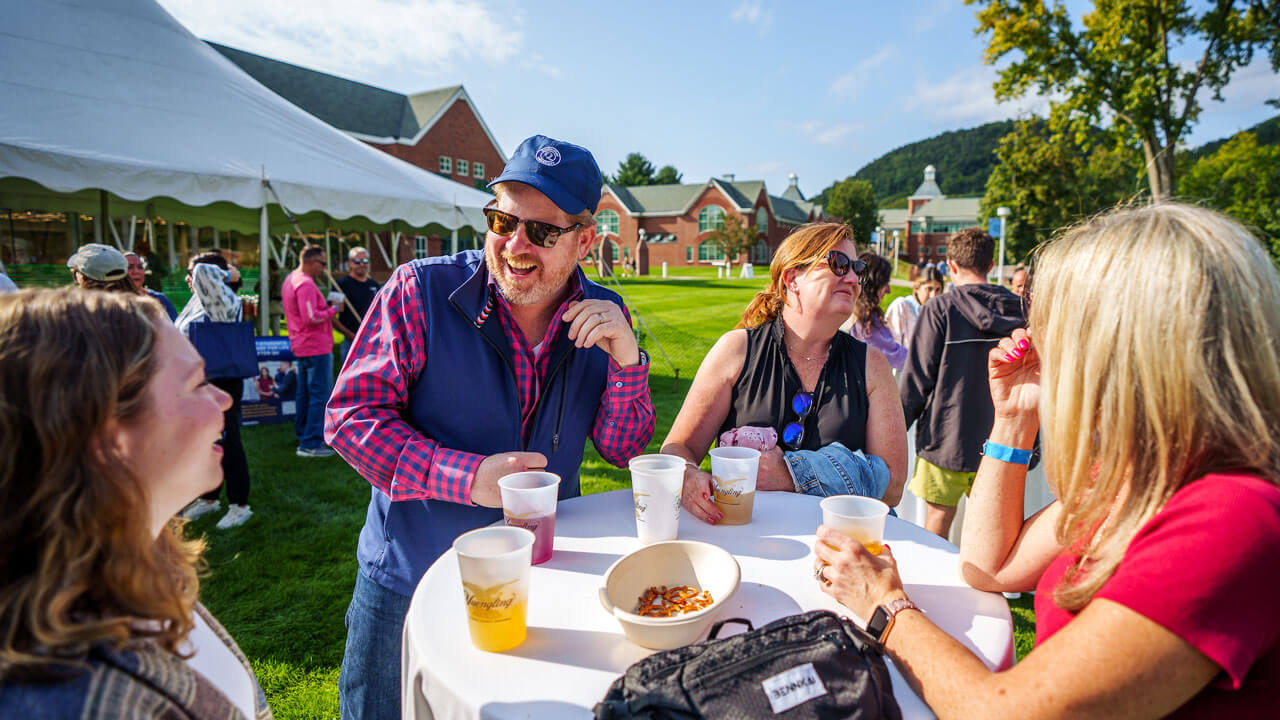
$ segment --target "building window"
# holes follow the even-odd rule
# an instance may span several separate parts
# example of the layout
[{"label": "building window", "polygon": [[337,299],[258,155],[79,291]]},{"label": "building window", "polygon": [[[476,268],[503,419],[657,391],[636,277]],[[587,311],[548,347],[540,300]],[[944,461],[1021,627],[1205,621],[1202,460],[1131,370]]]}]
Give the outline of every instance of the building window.
[{"label": "building window", "polygon": [[694,250],[692,246],[686,246],[686,262],[693,262],[693,254]]},{"label": "building window", "polygon": [[606,209],[597,213],[596,218],[597,232],[603,234],[609,234],[618,235],[619,229],[619,216],[615,211]]},{"label": "building window", "polygon": [[725,254],[719,243],[710,241],[705,241],[698,244],[698,257],[699,261],[716,261],[725,259]]},{"label": "building window", "polygon": [[947,248],[944,244],[936,247],[936,254],[940,256],[945,256],[946,254]]},{"label": "building window", "polygon": [[709,205],[698,212],[698,234],[714,230],[722,229],[724,224],[724,212],[722,208],[717,205]]},{"label": "building window", "polygon": [[452,172],[452,158],[444,156],[439,156],[439,172],[449,174]]},{"label": "building window", "polygon": [[464,177],[468,175],[470,171],[469,162],[466,160],[460,158],[456,160],[456,172]]},{"label": "building window", "polygon": [[921,245],[921,251],[923,255],[931,255],[931,250],[930,246],[926,245]]},{"label": "building window", "polygon": [[619,244],[609,241],[612,248],[612,259],[616,264],[620,259]]},{"label": "building window", "polygon": [[763,206],[757,209],[756,216],[756,225],[758,232],[767,234],[768,230],[768,215],[766,210]]},{"label": "building window", "polygon": [[428,257],[428,241],[427,237],[418,234],[415,238],[415,258],[423,258]]},{"label": "building window", "polygon": [[760,238],[752,249],[752,263],[769,263],[769,247],[764,239]]},{"label": "building window", "polygon": [[476,162],[472,163],[473,177],[479,179],[483,179],[485,176],[485,167],[483,162]]}]

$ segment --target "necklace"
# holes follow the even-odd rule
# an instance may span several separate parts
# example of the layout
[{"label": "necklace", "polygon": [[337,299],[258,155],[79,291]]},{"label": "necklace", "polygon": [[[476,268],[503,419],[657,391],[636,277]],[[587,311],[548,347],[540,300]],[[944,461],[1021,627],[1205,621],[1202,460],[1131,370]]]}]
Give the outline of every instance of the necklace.
[{"label": "necklace", "polygon": [[[807,361],[811,362],[819,358],[816,355],[813,357],[803,355],[797,351],[787,342],[786,346],[791,353]],[[828,347],[824,349],[824,353],[819,353],[819,355],[824,354],[829,348],[829,344]]]}]

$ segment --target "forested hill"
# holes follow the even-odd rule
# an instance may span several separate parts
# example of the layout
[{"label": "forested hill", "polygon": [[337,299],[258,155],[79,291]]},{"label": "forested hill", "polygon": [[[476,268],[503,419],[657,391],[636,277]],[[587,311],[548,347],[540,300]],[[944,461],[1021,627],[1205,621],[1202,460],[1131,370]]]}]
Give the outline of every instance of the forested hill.
[{"label": "forested hill", "polygon": [[[881,207],[906,207],[906,198],[922,183],[924,167],[932,163],[937,171],[937,181],[944,193],[950,196],[980,196],[984,194],[986,181],[997,161],[995,153],[1000,139],[1013,129],[1014,120],[989,123],[978,127],[946,132],[937,136],[905,145],[882,155],[856,172],[854,178],[868,180],[872,184]],[[1280,144],[1280,115],[1247,129],[1256,135],[1260,146]],[[1215,151],[1230,138],[1226,137],[1188,150],[1187,159],[1190,163]],[[829,187],[811,200],[825,206]]]},{"label": "forested hill", "polygon": [[[1280,114],[1250,128],[1246,131],[1255,134],[1259,146],[1266,146],[1280,144]],[[1191,162],[1212,154],[1230,139],[1230,136],[1206,143],[1190,151],[1189,154]]]},{"label": "forested hill", "polygon": [[[968,129],[949,131],[934,137],[908,144],[886,153],[857,171],[853,177],[871,182],[882,207],[900,204],[905,208],[905,199],[922,183],[924,167],[931,164],[937,169],[937,181],[945,194],[956,196],[983,195],[987,178],[996,162],[995,151],[1000,139],[1012,130],[1014,121],[999,121]],[[826,189],[815,201],[824,205]]]}]

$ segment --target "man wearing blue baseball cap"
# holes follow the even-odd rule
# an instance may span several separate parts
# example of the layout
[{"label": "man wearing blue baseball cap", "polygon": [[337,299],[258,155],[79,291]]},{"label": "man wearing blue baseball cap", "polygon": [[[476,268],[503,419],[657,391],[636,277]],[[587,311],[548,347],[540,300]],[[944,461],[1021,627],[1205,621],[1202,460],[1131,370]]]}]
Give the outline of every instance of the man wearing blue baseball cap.
[{"label": "man wearing blue baseball cap", "polygon": [[577,266],[595,240],[594,213],[601,195],[602,176],[592,155],[582,147],[539,135],[525,140],[490,185],[497,197],[485,210],[488,228],[484,249],[413,261],[398,268],[371,304],[331,395],[326,416],[325,441],[372,484],[371,500],[358,547],[359,572],[347,618],[348,634],[339,687],[342,718],[400,718],[401,633],[410,598],[423,573],[459,534],[503,518],[497,479],[514,472],[543,468],[560,476],[560,499],[579,496],[578,472],[588,437],[603,458],[620,467],[646,447],[654,430],[654,412],[648,389],[648,358],[638,347],[625,306],[616,294],[588,280]]}]

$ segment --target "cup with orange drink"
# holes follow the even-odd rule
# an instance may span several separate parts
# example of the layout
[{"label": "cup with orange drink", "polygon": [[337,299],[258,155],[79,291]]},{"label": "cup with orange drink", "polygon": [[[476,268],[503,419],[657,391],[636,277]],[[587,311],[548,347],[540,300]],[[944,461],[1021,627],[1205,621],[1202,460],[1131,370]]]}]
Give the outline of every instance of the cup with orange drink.
[{"label": "cup with orange drink", "polygon": [[501,652],[518,647],[526,639],[526,618],[534,534],[525,528],[504,525],[485,527],[462,534],[452,543],[458,559],[467,612],[470,635],[474,646],[482,651]]},{"label": "cup with orange drink", "polygon": [[884,502],[874,498],[852,495],[838,495],[824,498],[820,504],[823,516],[822,523],[834,530],[861,543],[867,551],[874,555],[879,555],[882,550],[884,531],[889,508]]}]

